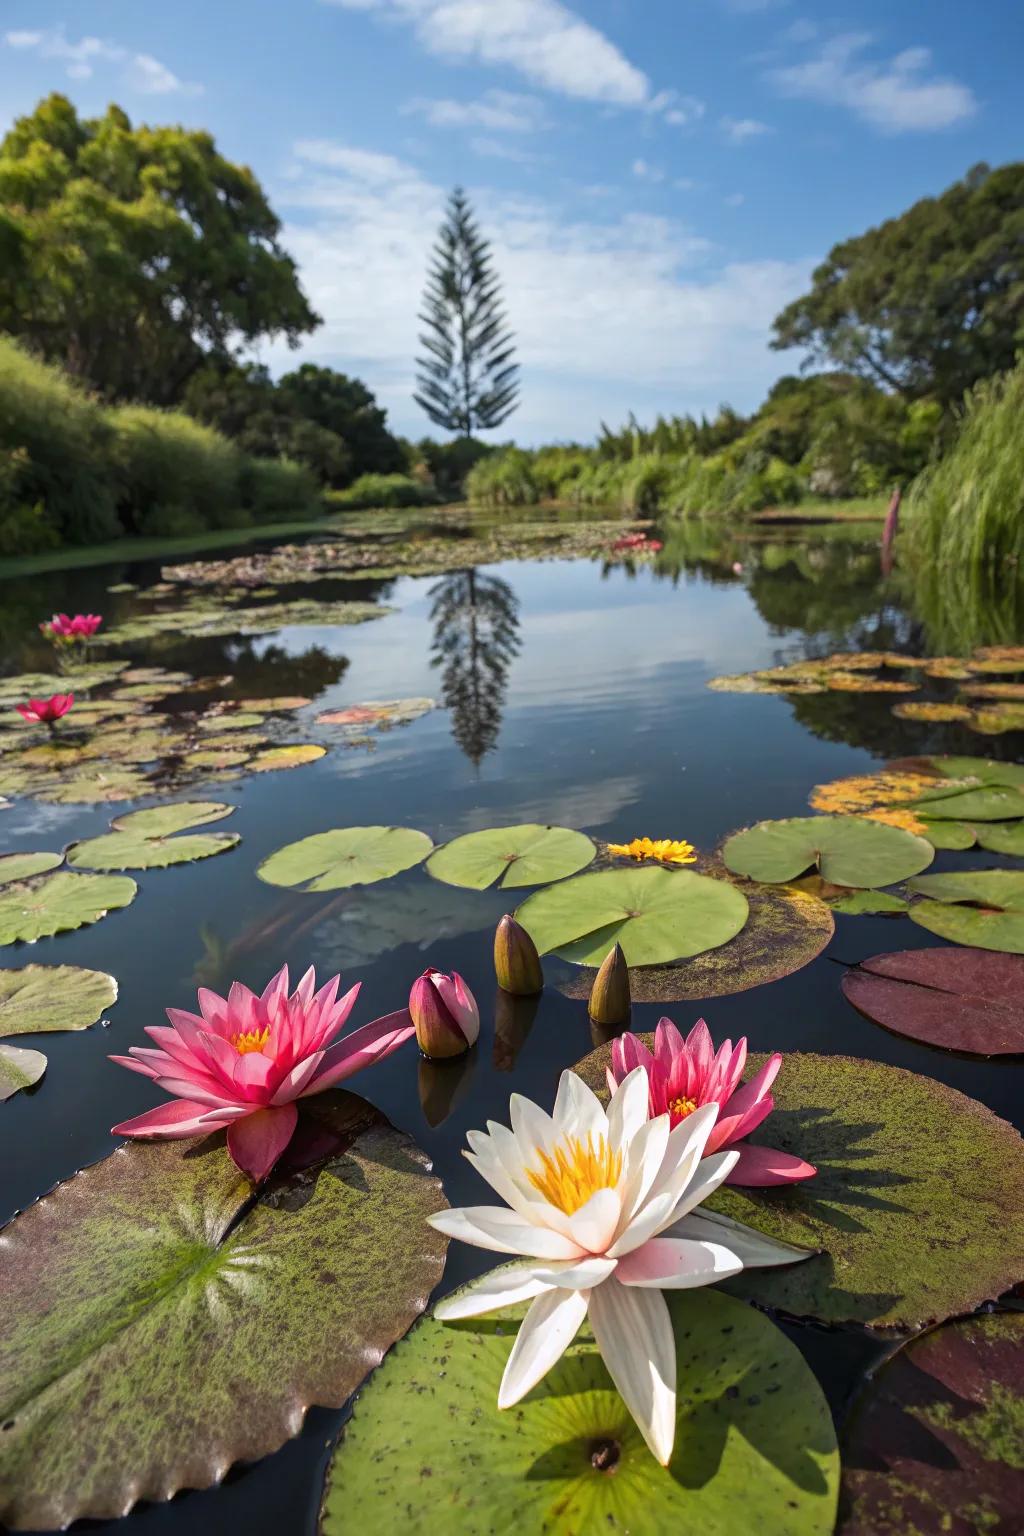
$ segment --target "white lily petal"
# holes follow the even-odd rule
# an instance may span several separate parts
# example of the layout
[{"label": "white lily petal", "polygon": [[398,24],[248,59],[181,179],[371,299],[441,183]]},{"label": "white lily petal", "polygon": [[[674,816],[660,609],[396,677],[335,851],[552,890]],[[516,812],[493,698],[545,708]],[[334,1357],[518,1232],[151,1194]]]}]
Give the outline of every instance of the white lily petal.
[{"label": "white lily petal", "polygon": [[701,1158],[718,1115],[718,1105],[713,1103],[700,1107],[674,1127],[670,1133],[661,1172],[650,1191],[651,1198],[661,1194],[669,1184],[684,1187]]},{"label": "white lily petal", "polygon": [[552,1117],[559,1138],[576,1137],[586,1140],[588,1134],[595,1137],[608,1135],[608,1118],[603,1107],[595,1094],[574,1071],[567,1069],[561,1074]]},{"label": "white lily petal", "polygon": [[695,1174],[688,1173],[688,1157],[678,1164],[672,1180],[659,1179],[646,1202],[607,1250],[609,1257],[621,1258],[659,1234],[668,1226],[698,1204],[720,1184],[734,1165],[737,1152],[715,1154],[698,1163]]},{"label": "white lily petal", "polygon": [[596,1190],[584,1205],[569,1217],[569,1238],[591,1254],[603,1254],[613,1239],[621,1214],[620,1198],[617,1191],[607,1187]]},{"label": "white lily petal", "polygon": [[639,1130],[624,1151],[623,1179],[620,1185],[622,1206],[619,1235],[644,1202],[663,1165],[670,1131],[670,1120],[667,1114],[647,1121]]},{"label": "white lily petal", "polygon": [[510,1407],[528,1393],[558,1360],[575,1336],[587,1312],[589,1291],[555,1289],[538,1296],[533,1302],[521,1326],[507,1363],[498,1394],[498,1409]]},{"label": "white lily petal", "polygon": [[677,1202],[672,1217],[673,1222],[679,1220],[693,1210],[712,1194],[727,1178],[739,1160],[739,1151],[724,1151],[702,1159],[695,1175]]},{"label": "white lily petal", "polygon": [[517,1143],[518,1155],[523,1168],[536,1164],[538,1150],[550,1151],[559,1138],[557,1130],[551,1117],[530,1100],[519,1094],[515,1093],[510,1096],[509,1108],[512,1132]]},{"label": "white lily petal", "polygon": [[666,1302],[658,1290],[626,1289],[614,1276],[590,1293],[589,1315],[594,1337],[613,1382],[655,1458],[664,1466],[670,1462],[674,1440],[676,1408],[676,1354],[672,1326]]},{"label": "white lily petal", "polygon": [[[519,1146],[514,1135],[506,1128],[489,1121],[491,1132],[489,1141],[478,1133],[471,1133],[467,1136],[480,1158],[493,1156],[495,1162],[487,1164],[494,1169],[495,1177],[483,1173],[496,1190],[517,1210],[529,1220],[548,1227],[570,1237],[569,1217],[557,1207],[553,1205],[530,1183]],[[499,1187],[499,1167],[509,1182],[508,1186]],[[534,1166],[540,1168],[539,1156],[535,1152],[533,1160]]]},{"label": "white lily petal", "polygon": [[464,1152],[463,1156],[509,1206],[525,1219],[532,1221],[540,1214],[537,1208],[541,1203],[540,1196],[531,1201],[511,1178],[491,1148],[487,1146],[478,1151]]},{"label": "white lily petal", "polygon": [[468,1243],[496,1252],[548,1259],[574,1259],[584,1255],[581,1247],[561,1234],[525,1221],[518,1213],[503,1207],[480,1206],[438,1212],[428,1218],[429,1223],[437,1230]]},{"label": "white lily petal", "polygon": [[609,1143],[613,1151],[627,1147],[648,1119],[649,1095],[648,1075],[643,1067],[637,1066],[626,1076],[611,1097],[607,1117]]},{"label": "white lily petal", "polygon": [[777,1266],[799,1262],[815,1256],[819,1250],[803,1248],[773,1239],[722,1214],[704,1208],[688,1214],[663,1231],[662,1238],[683,1238],[719,1244],[731,1251],[745,1268]]},{"label": "white lily petal", "polygon": [[589,1255],[577,1261],[553,1262],[531,1261],[532,1271],[538,1278],[551,1285],[566,1289],[589,1289],[602,1283],[615,1271],[617,1261],[598,1255]]},{"label": "white lily petal", "polygon": [[453,1321],[464,1318],[473,1317],[530,1300],[552,1287],[553,1283],[539,1277],[530,1260],[517,1263],[503,1265],[463,1287],[436,1304],[433,1315],[440,1321]]},{"label": "white lily petal", "polygon": [[730,1249],[717,1243],[662,1237],[652,1239],[617,1263],[616,1277],[620,1284],[632,1287],[664,1289],[684,1289],[704,1286],[740,1273],[744,1264]]}]

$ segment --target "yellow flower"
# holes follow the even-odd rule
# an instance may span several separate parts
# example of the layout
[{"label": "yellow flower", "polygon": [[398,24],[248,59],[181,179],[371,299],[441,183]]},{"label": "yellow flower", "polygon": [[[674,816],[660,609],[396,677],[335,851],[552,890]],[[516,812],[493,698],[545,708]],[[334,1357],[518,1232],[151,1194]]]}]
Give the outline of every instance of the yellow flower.
[{"label": "yellow flower", "polygon": [[645,837],[633,839],[629,844],[607,844],[608,852],[613,855],[631,858],[639,862],[649,858],[669,863],[686,864],[696,862],[697,855],[692,845],[683,840],[662,839],[655,840]]}]

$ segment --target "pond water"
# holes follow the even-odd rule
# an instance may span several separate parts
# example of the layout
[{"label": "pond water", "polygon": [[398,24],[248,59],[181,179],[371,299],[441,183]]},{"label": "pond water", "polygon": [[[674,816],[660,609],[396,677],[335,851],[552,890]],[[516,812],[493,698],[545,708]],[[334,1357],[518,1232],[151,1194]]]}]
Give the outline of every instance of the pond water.
[{"label": "pond water", "polygon": [[[942,751],[1019,756],[1020,734],[979,738],[962,727],[895,719],[885,695],[828,694],[790,699],[709,692],[708,679],[843,648],[924,651],[928,634],[879,573],[876,527],[768,530],[720,540],[701,529],[668,534],[658,560],[616,563],[600,559],[507,560],[465,571],[454,539],[449,573],[351,580],[342,593],[393,609],[377,623],[291,627],[253,639],[164,637],[126,648],[134,663],[233,677],[227,696],[304,694],[315,702],[299,719],[371,700],[434,697],[436,710],[349,747],[326,735],[328,755],[294,771],[239,778],[198,791],[239,807],[228,825],[243,839],[231,853],[196,864],[139,873],[137,901],[92,927],[2,952],[2,964],[71,963],[115,974],[121,994],[104,1027],[42,1039],[50,1063],[42,1084],[0,1106],[1,1220],[112,1148],[108,1127],[157,1101],[148,1081],[111,1065],[107,1052],[126,1052],[169,1005],[192,1007],[197,982],[222,990],[235,977],[260,990],[279,964],[362,980],[359,1022],[403,1006],[408,986],[426,965],[461,971],[482,1004],[480,1045],[458,1067],[419,1067],[411,1045],[359,1078],[358,1088],[431,1155],[453,1205],[478,1203],[482,1186],[459,1155],[467,1129],[506,1118],[513,1088],[549,1105],[560,1073],[594,1045],[585,1007],[558,991],[571,966],[546,961],[549,984],[538,1009],[495,1031],[491,933],[510,898],[438,885],[420,867],[373,887],[317,896],[271,888],[256,879],[256,865],[280,845],[330,827],[390,822],[426,830],[436,842],[494,824],[539,821],[574,827],[611,842],[639,836],[686,838],[708,852],[730,831],[760,819],[807,814],[811,786],[908,754]],[[703,1012],[715,1037],[749,1035],[751,1048],[832,1052],[883,1060],[947,1082],[1022,1126],[1024,1066],[959,1058],[888,1034],[856,1013],[840,995],[841,965],[876,953],[940,942],[905,920],[837,916],[835,939],[815,962],[773,985],[699,1003],[635,1006],[633,1029],[651,1029],[665,1011],[686,1029]],[[127,1521],[95,1528],[130,1533],[313,1531],[325,1459],[344,1415],[314,1409],[301,1435],[263,1463],[232,1470],[223,1487],[136,1509]],[[111,585],[159,581],[157,565],[116,566],[7,581],[0,589],[7,672],[48,663],[33,626],[57,608],[127,616],[141,608],[137,593],[109,594]],[[63,806],[18,798],[2,815],[4,851],[55,847],[101,832],[123,806]],[[837,1420],[880,1346],[858,1333],[787,1327],[825,1386]],[[444,1288],[488,1267],[489,1256],[452,1243]],[[338,598],[338,584],[313,581],[285,595]],[[971,867],[996,867],[1011,861],[979,853]]]}]

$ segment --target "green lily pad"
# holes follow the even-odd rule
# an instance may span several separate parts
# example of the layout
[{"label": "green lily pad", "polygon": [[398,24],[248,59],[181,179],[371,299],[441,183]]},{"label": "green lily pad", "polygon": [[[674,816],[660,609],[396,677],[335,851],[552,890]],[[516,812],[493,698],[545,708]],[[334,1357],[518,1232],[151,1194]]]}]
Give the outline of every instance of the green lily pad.
[{"label": "green lily pad", "polygon": [[769,883],[789,881],[816,867],[828,883],[857,888],[878,888],[898,882],[925,869],[934,860],[934,848],[923,839],[902,829],[862,817],[825,815],[762,822],[727,839],[721,853],[726,866],[736,873]]},{"label": "green lily pad", "polygon": [[912,920],[928,930],[954,942],[973,947],[1024,954],[1024,870],[976,870],[920,877],[910,883],[910,890],[928,899],[913,904],[910,913]]},{"label": "green lily pad", "polygon": [[118,816],[110,823],[114,829],[137,838],[162,838],[194,827],[219,821],[233,814],[236,807],[222,802],[202,801],[182,801],[132,812]]},{"label": "green lily pad", "polygon": [[249,712],[240,711],[235,713],[227,712],[220,712],[201,719],[197,723],[200,730],[213,732],[234,731],[255,728],[265,723],[265,715]]},{"label": "green lily pad", "polygon": [[1018,857],[1024,857],[1024,820],[1014,823],[985,824],[972,829],[976,834],[977,842],[983,850]]},{"label": "green lily pad", "polygon": [[931,794],[926,794],[913,801],[913,809],[931,820],[945,819],[976,822],[1021,819],[1024,815],[1024,787],[986,785],[951,790],[945,793],[940,789]]},{"label": "green lily pad", "polygon": [[796,1347],[763,1315],[711,1289],[666,1293],[677,1345],[677,1427],[672,1462],[664,1469],[652,1457],[609,1377],[586,1322],[556,1367],[513,1410],[497,1410],[497,1390],[523,1308],[448,1326],[426,1318],[391,1352],[359,1398],[330,1464],[320,1526],[321,1536],[348,1536],[354,1529],[383,1533],[399,1525],[410,1536],[433,1536],[441,1526],[461,1536],[516,1532],[576,1536],[602,1531],[657,1536],[671,1530],[741,1536],[760,1530],[775,1536],[830,1536],[835,1518],[839,1464],[831,1418],[820,1388]]},{"label": "green lily pad", "polygon": [[910,905],[906,899],[896,894],[879,890],[853,890],[845,894],[832,898],[829,903],[832,911],[847,915],[879,915],[905,913]]},{"label": "green lily pad", "polygon": [[0,969],[0,1037],[30,1033],[81,1030],[93,1025],[116,1001],[118,993],[116,980],[107,973],[75,966],[53,966],[32,964],[21,969]]},{"label": "green lily pad", "polygon": [[151,792],[149,782],[144,774],[129,767],[107,767],[100,764],[88,764],[81,767],[62,781],[55,783],[46,782],[35,785],[32,791],[37,798],[50,803],[65,804],[102,804],[140,798]]},{"label": "green lily pad", "polygon": [[259,752],[250,759],[249,768],[254,772],[267,772],[294,768],[319,759],[325,755],[326,748],[317,744],[296,744],[270,748]]},{"label": "green lily pad", "polygon": [[629,966],[655,965],[683,959],[726,944],[740,932],[747,920],[749,909],[746,897],[731,884],[689,871],[644,867],[601,870],[587,873],[535,892],[517,910],[516,917],[528,931],[541,953],[552,952],[576,964],[599,965],[616,942],[621,945]]},{"label": "green lily pad", "polygon": [[436,850],[428,860],[427,870],[436,880],[481,891],[496,884],[504,888],[519,888],[553,882],[574,874],[592,861],[596,851],[594,843],[584,834],[567,828],[537,824],[524,824],[509,827],[489,829],[460,836]]},{"label": "green lily pad", "polygon": [[427,834],[411,828],[383,826],[358,826],[331,830],[302,839],[278,849],[258,866],[257,875],[268,884],[317,892],[369,884],[389,878],[420,863],[434,846]]},{"label": "green lily pad", "polygon": [[239,834],[209,833],[187,837],[171,835],[189,828],[220,820],[232,813],[235,807],[218,802],[178,802],[165,806],[141,810],[113,819],[111,833],[77,843],[68,852],[68,864],[75,868],[107,870],[160,868],[213,856],[237,845],[240,840]]},{"label": "green lily pad", "polygon": [[63,862],[64,854],[46,852],[16,853],[0,856],[0,886],[27,878],[58,867]]},{"label": "green lily pad", "polygon": [[[909,1333],[953,1315],[968,1313],[1024,1280],[1024,1142],[1018,1132],[980,1103],[932,1079],[882,1063],[840,1056],[788,1053],[772,1089],[775,1109],[748,1140],[797,1155],[818,1168],[815,1177],[784,1187],[754,1189],[723,1185],[708,1201],[709,1207],[782,1241],[823,1251],[818,1256],[788,1269],[746,1271],[725,1284],[730,1292],[793,1317]],[[590,1053],[574,1068],[592,1088],[606,1094],[604,1075],[612,1050],[607,1044]],[[748,1077],[767,1059],[759,1055],[748,1061]]]},{"label": "green lily pad", "polygon": [[843,1461],[843,1512],[837,1529],[841,1536],[907,1536],[913,1532],[947,1532],[962,1536],[990,1536],[1019,1529],[1024,1496],[1024,1318],[1018,1313],[977,1317],[952,1322],[904,1345],[867,1384],[852,1414]]},{"label": "green lily pad", "polygon": [[61,932],[73,930],[100,920],[111,910],[129,905],[137,893],[136,883],[129,877],[118,875],[89,875],[60,871],[28,882],[15,883],[0,889],[0,943],[29,942]]},{"label": "green lily pad", "polygon": [[182,1488],[216,1484],[234,1461],[261,1458],[298,1433],[311,1403],[338,1408],[422,1310],[443,1268],[446,1241],[425,1223],[446,1202],[425,1155],[365,1102],[350,1095],[327,1095],[302,1114],[297,1135],[319,1139],[322,1166],[276,1177],[258,1197],[227,1156],[221,1135],[201,1142],[131,1143],[51,1192],[8,1225],[0,1253],[0,1419],[4,1424],[0,1520],[12,1527],[61,1528],[78,1518],[111,1519],[124,1515],[138,1500],[166,1501]]},{"label": "green lily pad", "polygon": [[47,1067],[47,1058],[44,1053],[31,1049],[9,1046],[0,1042],[0,1102],[5,1101],[19,1091],[40,1081]]},{"label": "green lily pad", "polygon": [[984,783],[1024,786],[1024,766],[981,757],[958,755],[932,756],[924,760],[929,767],[944,778],[975,778]]},{"label": "green lily pad", "polygon": [[974,846],[976,839],[976,829],[968,823],[952,820],[940,821],[924,822],[925,829],[922,834],[937,850],[963,851]]}]

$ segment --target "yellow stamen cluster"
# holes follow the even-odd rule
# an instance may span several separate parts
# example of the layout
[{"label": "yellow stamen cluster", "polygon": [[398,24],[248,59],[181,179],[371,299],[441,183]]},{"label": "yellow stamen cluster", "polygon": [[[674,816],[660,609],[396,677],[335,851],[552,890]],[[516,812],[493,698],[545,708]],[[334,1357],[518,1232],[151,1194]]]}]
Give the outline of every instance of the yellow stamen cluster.
[{"label": "yellow stamen cluster", "polygon": [[230,1043],[240,1055],[263,1050],[269,1038],[271,1026],[267,1025],[261,1030],[252,1030],[236,1033],[230,1037]]},{"label": "yellow stamen cluster", "polygon": [[655,840],[645,837],[633,839],[629,844],[608,844],[608,852],[616,856],[630,857],[638,861],[650,858],[665,862],[684,864],[696,862],[695,847],[683,840],[661,839]]},{"label": "yellow stamen cluster", "polygon": [[672,1118],[684,1119],[695,1111],[698,1106],[693,1098],[679,1096],[668,1102],[668,1109]]},{"label": "yellow stamen cluster", "polygon": [[594,1193],[603,1188],[614,1187],[620,1179],[622,1170],[622,1152],[611,1150],[604,1135],[597,1136],[595,1144],[592,1132],[586,1138],[568,1137],[551,1155],[539,1150],[540,1170],[526,1170],[529,1181],[548,1201],[567,1215],[571,1215],[584,1206]]}]

